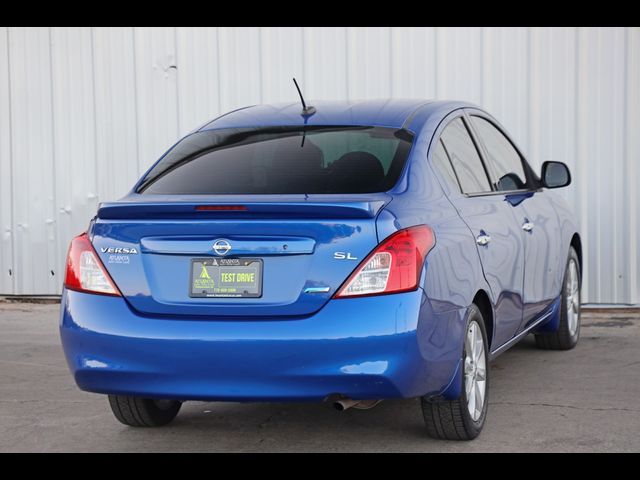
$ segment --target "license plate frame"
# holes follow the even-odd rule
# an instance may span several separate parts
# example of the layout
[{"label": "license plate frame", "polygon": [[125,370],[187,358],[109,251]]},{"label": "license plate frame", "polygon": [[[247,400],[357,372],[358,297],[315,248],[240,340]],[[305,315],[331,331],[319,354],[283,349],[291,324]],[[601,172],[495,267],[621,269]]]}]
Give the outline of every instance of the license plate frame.
[{"label": "license plate frame", "polygon": [[[264,263],[262,258],[252,257],[231,257],[227,258],[203,257],[203,258],[190,258],[189,297],[194,298],[261,298],[263,289]],[[238,273],[243,274],[254,274],[254,281],[247,286],[242,284],[248,282],[239,282],[235,280]],[[233,281],[228,281],[230,277],[222,274],[233,274]],[[206,269],[206,275],[202,272]]]}]

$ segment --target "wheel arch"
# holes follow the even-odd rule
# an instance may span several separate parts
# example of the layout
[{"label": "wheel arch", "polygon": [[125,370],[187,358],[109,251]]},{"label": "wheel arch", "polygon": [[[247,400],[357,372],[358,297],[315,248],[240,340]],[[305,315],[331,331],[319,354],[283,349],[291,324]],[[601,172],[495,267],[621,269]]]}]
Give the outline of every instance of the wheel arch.
[{"label": "wheel arch", "polygon": [[475,295],[472,302],[479,308],[485,322],[485,326],[487,333],[487,338],[490,350],[492,346],[494,330],[494,314],[492,304],[489,296],[486,291],[481,289]]},{"label": "wheel arch", "polygon": [[579,264],[580,270],[580,276],[583,272],[583,255],[581,239],[578,233],[574,233],[570,243],[570,246],[574,248],[578,257]]}]

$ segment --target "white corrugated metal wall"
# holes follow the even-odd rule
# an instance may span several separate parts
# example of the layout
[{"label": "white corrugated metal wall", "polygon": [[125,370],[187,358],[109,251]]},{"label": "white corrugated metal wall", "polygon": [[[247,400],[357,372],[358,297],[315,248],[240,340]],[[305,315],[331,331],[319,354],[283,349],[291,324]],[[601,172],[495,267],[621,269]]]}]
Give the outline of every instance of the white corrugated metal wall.
[{"label": "white corrugated metal wall", "polygon": [[507,126],[536,168],[547,158],[566,161],[574,174],[574,185],[563,191],[581,221],[586,254],[585,300],[592,303],[640,304],[639,212],[640,136],[640,28],[45,28],[0,27],[0,294],[59,294],[66,250],[70,237],[84,230],[99,201],[114,199],[126,193],[141,173],[181,135],[218,114],[244,105],[297,99],[290,77],[298,77],[308,98],[325,99],[404,97],[463,99],[483,105]]}]

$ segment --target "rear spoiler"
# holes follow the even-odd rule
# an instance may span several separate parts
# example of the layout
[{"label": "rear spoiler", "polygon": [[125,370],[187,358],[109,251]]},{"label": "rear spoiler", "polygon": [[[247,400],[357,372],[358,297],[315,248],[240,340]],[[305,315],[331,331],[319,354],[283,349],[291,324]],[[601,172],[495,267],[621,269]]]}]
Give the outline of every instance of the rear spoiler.
[{"label": "rear spoiler", "polygon": [[98,219],[117,220],[180,219],[200,219],[217,218],[240,219],[263,218],[291,218],[304,219],[325,218],[329,219],[346,218],[374,218],[382,208],[390,200],[390,196],[387,200],[379,199],[363,201],[333,202],[236,202],[232,203],[182,202],[177,203],[169,202],[108,202],[100,204],[97,215]]}]

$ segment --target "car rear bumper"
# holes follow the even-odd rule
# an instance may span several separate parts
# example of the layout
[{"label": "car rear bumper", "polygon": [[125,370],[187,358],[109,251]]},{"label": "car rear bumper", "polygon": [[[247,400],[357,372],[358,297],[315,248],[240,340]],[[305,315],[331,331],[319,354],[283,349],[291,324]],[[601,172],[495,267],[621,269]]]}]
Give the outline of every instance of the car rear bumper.
[{"label": "car rear bumper", "polygon": [[230,320],[154,318],[135,313],[123,298],[87,294],[65,290],[62,299],[60,330],[67,361],[79,387],[91,392],[186,400],[257,401],[321,401],[334,393],[357,399],[412,397],[443,392],[451,380],[457,367],[461,347],[457,340],[463,312],[454,309],[435,315],[421,288],[416,292],[376,297],[333,300],[313,316],[300,319],[236,319]]}]

